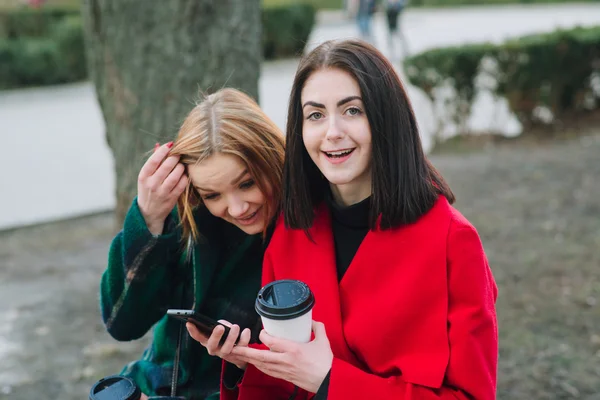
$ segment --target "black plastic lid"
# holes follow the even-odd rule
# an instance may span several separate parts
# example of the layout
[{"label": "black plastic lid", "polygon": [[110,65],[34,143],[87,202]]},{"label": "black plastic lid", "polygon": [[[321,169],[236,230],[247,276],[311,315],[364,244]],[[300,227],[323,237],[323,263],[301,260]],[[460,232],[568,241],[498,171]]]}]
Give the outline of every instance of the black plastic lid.
[{"label": "black plastic lid", "polygon": [[139,400],[141,396],[141,392],[139,388],[131,378],[118,375],[113,375],[101,379],[93,385],[90,391],[89,400]]},{"label": "black plastic lid", "polygon": [[263,317],[275,320],[283,320],[295,318],[305,314],[313,308],[315,301],[314,296],[309,287],[304,282],[296,280],[278,280],[265,285],[259,292],[255,304],[255,308],[258,314]]}]

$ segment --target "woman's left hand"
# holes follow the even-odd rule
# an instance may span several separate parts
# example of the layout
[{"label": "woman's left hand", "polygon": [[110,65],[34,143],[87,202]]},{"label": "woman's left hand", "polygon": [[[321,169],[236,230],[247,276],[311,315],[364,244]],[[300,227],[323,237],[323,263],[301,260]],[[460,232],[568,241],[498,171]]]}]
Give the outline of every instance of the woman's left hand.
[{"label": "woman's left hand", "polygon": [[271,336],[263,330],[260,335],[260,339],[270,350],[262,350],[246,347],[235,347],[232,351],[238,358],[252,364],[263,373],[292,383],[299,387],[315,394],[332,367],[333,355],[326,333],[324,324],[313,320],[312,327],[316,339],[308,343],[299,343]]}]

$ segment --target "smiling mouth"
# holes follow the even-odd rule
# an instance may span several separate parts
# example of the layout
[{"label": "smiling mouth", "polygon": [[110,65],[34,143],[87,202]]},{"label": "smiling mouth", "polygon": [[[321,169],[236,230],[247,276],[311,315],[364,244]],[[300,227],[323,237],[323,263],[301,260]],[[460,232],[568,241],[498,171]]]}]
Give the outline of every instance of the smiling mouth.
[{"label": "smiling mouth", "polygon": [[245,221],[252,219],[255,215],[259,212],[260,208],[248,216],[246,217],[241,218],[237,218],[238,220]]},{"label": "smiling mouth", "polygon": [[247,223],[253,220],[257,215],[262,210],[263,206],[259,206],[255,211],[247,216],[240,218],[234,218],[241,223]]},{"label": "smiling mouth", "polygon": [[323,152],[327,157],[332,158],[341,158],[346,156],[352,153],[355,149],[353,148],[354,149],[349,149],[337,151],[328,152],[324,151]]}]

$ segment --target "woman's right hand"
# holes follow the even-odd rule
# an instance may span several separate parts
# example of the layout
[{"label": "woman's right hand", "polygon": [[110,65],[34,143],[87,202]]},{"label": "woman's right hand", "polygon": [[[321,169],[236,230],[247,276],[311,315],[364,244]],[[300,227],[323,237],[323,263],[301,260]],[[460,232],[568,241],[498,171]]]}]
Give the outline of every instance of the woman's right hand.
[{"label": "woman's right hand", "polygon": [[[191,337],[197,341],[206,348],[209,354],[217,356],[228,362],[232,363],[242,370],[246,369],[247,363],[241,360],[231,352],[235,346],[240,346],[247,347],[251,337],[251,333],[250,329],[246,328],[240,333],[240,327],[225,320],[217,321],[231,328],[223,345],[220,347],[219,343],[225,331],[224,327],[218,326],[214,328],[210,337],[207,337],[200,332],[193,323],[186,323],[186,327]],[[236,345],[235,342],[239,335],[239,340]]]},{"label": "woman's right hand", "polygon": [[174,142],[170,142],[161,146],[156,145],[154,153],[146,162],[139,172],[138,179],[138,195],[137,199],[138,205],[149,231],[154,235],[158,235],[162,234],[165,220],[176,204],[179,197],[184,191],[188,183],[188,178],[185,172],[185,168],[183,164],[179,163],[179,156],[167,156]]}]

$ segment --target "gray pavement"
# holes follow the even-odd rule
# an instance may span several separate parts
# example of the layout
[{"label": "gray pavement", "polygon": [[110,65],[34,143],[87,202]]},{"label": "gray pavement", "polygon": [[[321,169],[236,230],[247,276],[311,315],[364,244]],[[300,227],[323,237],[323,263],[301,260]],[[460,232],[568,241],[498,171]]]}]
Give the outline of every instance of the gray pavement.
[{"label": "gray pavement", "polygon": [[[0,136],[5,150],[0,162],[2,196],[0,212],[0,229],[37,223],[112,209],[114,205],[113,159],[104,139],[104,126],[92,85],[87,83],[45,88],[0,92]],[[411,52],[415,53],[435,47],[471,42],[500,41],[508,37],[537,32],[549,31],[558,27],[600,24],[600,4],[567,4],[569,5],[463,7],[450,9],[409,9],[403,17],[402,24]],[[284,60],[264,63],[260,83],[261,105],[269,116],[283,129],[285,124],[287,101],[298,60]],[[520,127],[503,102],[483,93],[476,103],[469,125],[475,131],[491,130],[509,135],[519,134]],[[353,21],[336,12],[321,14],[307,46],[308,50],[324,40],[356,37],[358,32]],[[425,147],[429,149],[436,126],[434,107],[418,89],[409,86],[408,90],[421,127]],[[374,43],[385,53],[391,56],[387,44],[385,27],[382,14],[374,17]],[[443,135],[449,136],[454,133],[451,126]]]}]

